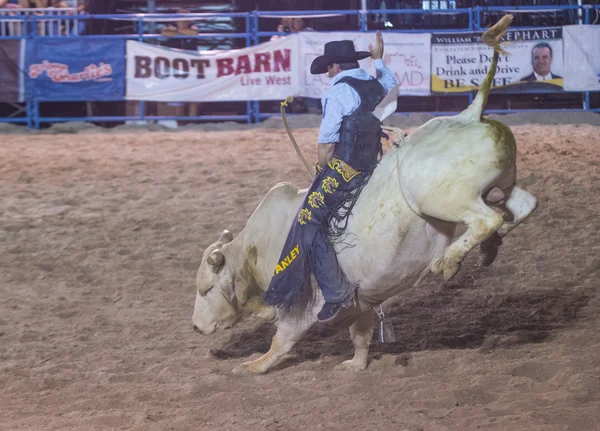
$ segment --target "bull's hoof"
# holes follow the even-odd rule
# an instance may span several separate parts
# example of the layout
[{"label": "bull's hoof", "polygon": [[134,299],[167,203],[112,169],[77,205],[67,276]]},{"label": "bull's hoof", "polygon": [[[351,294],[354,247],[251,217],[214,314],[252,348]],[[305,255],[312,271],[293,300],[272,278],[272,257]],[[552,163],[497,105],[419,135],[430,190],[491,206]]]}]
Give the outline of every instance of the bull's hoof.
[{"label": "bull's hoof", "polygon": [[460,267],[460,263],[459,262],[447,261],[444,266],[443,272],[444,280],[447,281],[454,277]]},{"label": "bull's hoof", "polygon": [[355,372],[364,371],[367,369],[367,361],[358,361],[354,359],[351,360],[347,360],[338,365],[339,366],[335,368],[341,368],[345,370],[350,370]]},{"label": "bull's hoof", "polygon": [[444,262],[443,256],[434,261],[431,266],[431,271],[436,274],[438,274],[442,273],[444,266],[443,262]]},{"label": "bull's hoof", "polygon": [[491,265],[495,260],[498,254],[499,248],[502,244],[502,238],[500,234],[496,232],[486,240],[480,244],[480,251],[482,255],[480,262],[482,266],[486,267]]},{"label": "bull's hoof", "polygon": [[265,374],[268,370],[264,370],[261,363],[257,360],[243,363],[236,367],[231,371],[235,374],[239,375],[258,374]]},{"label": "bull's hoof", "polygon": [[437,259],[432,265],[431,270],[436,274],[443,273],[444,280],[447,281],[451,279],[457,272],[460,267],[460,261],[446,257]]}]

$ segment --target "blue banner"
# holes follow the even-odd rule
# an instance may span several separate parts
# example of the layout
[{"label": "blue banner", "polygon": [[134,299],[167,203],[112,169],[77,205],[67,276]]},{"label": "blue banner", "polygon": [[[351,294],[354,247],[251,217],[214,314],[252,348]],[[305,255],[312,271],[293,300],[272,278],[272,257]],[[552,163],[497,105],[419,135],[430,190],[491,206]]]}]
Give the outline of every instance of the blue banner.
[{"label": "blue banner", "polygon": [[25,64],[26,81],[25,86],[26,97],[44,100],[68,100],[72,101],[103,100],[123,100],[125,92],[125,40],[94,40],[44,39],[40,38],[27,41]]}]

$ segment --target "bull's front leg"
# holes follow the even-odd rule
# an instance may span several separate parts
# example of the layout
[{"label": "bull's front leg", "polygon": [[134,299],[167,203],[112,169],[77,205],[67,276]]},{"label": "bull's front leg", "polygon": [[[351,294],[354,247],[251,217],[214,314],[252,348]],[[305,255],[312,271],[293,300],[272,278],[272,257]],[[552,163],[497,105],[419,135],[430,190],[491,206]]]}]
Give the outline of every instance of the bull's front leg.
[{"label": "bull's front leg", "polygon": [[285,355],[286,355],[316,321],[316,317],[309,313],[303,316],[291,316],[286,313],[280,313],[279,321],[277,331],[272,341],[269,351],[259,358],[253,361],[242,363],[241,368],[246,371],[256,374],[265,374]]},{"label": "bull's front leg", "polygon": [[342,366],[357,371],[362,371],[366,369],[368,365],[368,357],[369,345],[373,335],[375,322],[374,317],[375,314],[373,308],[370,308],[360,316],[350,328],[350,335],[354,345],[355,351],[353,359],[342,362]]}]

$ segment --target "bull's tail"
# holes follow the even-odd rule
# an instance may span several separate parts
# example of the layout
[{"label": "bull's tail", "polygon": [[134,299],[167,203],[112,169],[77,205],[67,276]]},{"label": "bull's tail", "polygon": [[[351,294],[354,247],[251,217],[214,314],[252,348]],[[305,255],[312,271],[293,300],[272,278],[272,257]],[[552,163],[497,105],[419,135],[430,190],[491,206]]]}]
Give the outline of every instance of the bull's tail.
[{"label": "bull's tail", "polygon": [[469,107],[459,115],[475,121],[480,121],[482,115],[486,105],[488,97],[496,71],[499,54],[508,55],[500,46],[500,41],[502,36],[513,21],[513,15],[508,14],[502,17],[500,21],[486,31],[482,36],[482,38],[485,44],[494,48],[493,58],[488,72],[475,98]]}]

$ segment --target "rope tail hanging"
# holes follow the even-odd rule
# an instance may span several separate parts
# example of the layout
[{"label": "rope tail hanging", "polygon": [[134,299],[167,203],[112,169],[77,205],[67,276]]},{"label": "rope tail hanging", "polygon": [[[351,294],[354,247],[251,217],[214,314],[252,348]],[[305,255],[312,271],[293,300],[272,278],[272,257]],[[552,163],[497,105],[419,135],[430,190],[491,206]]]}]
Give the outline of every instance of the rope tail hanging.
[{"label": "rope tail hanging", "polygon": [[281,104],[280,110],[285,127],[289,137],[296,152],[306,168],[312,182],[314,176],[312,170],[310,166],[304,157],[293,135],[288,123],[285,111],[286,106],[293,101],[293,96],[288,96]]}]

